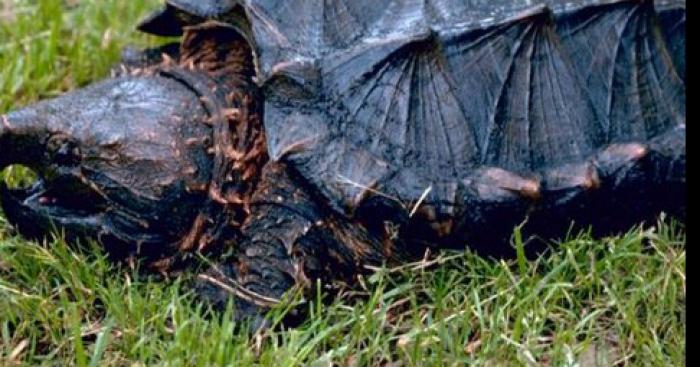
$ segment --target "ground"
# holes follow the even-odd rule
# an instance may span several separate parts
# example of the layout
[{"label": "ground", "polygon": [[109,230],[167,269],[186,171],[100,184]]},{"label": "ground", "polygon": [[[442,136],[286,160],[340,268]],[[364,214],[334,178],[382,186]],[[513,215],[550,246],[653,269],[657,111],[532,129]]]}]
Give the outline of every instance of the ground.
[{"label": "ground", "polygon": [[[301,327],[250,336],[234,332],[227,313],[208,318],[184,285],[189,277],[164,281],[137,275],[138,264],[120,266],[108,262],[97,246],[79,253],[69,248],[59,239],[38,244],[16,237],[0,214],[0,365],[175,365],[198,366],[221,365],[305,365],[320,366],[507,365],[606,366],[615,364],[644,365],[684,365],[686,348],[686,246],[683,226],[661,216],[659,223],[651,223],[615,237],[593,240],[586,234],[573,234],[537,260],[515,259],[510,262],[481,258],[471,253],[453,252],[433,255],[429,260],[394,269],[379,269],[331,303],[316,297],[306,301],[310,316]],[[161,41],[140,35],[132,30],[138,19],[160,1],[86,0],[0,0],[0,112],[75,88],[107,75],[124,44],[151,45]],[[18,166],[0,173],[19,185],[31,175]],[[514,229],[514,246],[527,246],[527,241],[520,240]],[[281,308],[272,312],[275,319],[285,311]]]}]

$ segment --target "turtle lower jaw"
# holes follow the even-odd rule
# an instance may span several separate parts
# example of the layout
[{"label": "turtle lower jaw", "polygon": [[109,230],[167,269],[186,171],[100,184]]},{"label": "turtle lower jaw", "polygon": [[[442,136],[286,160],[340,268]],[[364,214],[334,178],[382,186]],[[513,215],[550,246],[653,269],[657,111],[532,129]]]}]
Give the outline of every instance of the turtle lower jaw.
[{"label": "turtle lower jaw", "polygon": [[43,239],[57,233],[65,236],[67,240],[75,240],[81,238],[95,238],[99,231],[101,221],[103,216],[102,203],[87,195],[83,198],[47,184],[40,178],[34,185],[26,189],[12,189],[0,181],[0,205],[9,222],[24,236],[37,239]]}]

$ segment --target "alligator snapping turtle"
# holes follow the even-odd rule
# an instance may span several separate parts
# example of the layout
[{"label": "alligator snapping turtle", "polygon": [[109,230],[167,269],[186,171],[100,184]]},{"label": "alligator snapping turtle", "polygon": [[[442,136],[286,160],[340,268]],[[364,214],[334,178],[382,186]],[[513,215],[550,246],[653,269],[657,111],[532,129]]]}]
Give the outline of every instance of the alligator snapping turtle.
[{"label": "alligator snapping turtle", "polygon": [[162,36],[182,36],[181,43],[151,50],[125,52],[123,64],[111,79],[0,117],[0,167],[22,163],[35,169],[41,178],[29,189],[2,189],[1,203],[8,220],[25,236],[41,237],[58,227],[69,239],[96,238],[114,257],[137,256],[165,272],[187,253],[228,254],[199,277],[199,293],[219,307],[234,298],[239,317],[258,317],[292,288],[309,289],[313,281],[353,277],[368,264],[403,261],[422,255],[427,249],[470,246],[489,255],[508,256],[511,229],[528,218],[523,231],[546,239],[564,235],[572,222],[581,229],[590,225],[602,234],[620,230],[665,211],[682,217],[685,209],[685,2],[640,0],[547,0],[534,5],[528,0],[387,0],[381,4],[366,0],[173,0],[138,26],[143,31]]}]

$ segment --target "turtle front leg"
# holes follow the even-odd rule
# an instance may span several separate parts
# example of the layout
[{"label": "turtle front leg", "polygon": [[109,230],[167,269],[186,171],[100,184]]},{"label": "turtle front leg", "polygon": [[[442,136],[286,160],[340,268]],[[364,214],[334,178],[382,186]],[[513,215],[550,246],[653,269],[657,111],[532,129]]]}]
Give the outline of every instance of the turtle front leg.
[{"label": "turtle front leg", "polygon": [[326,282],[336,279],[347,279],[358,274],[364,264],[380,264],[385,258],[383,246],[361,226],[335,214],[300,184],[302,180],[298,178],[282,163],[270,162],[263,169],[262,176],[250,205],[250,214],[242,226],[243,241],[238,245],[234,256],[212,267],[198,276],[198,295],[217,309],[224,309],[230,300],[235,301],[236,320],[249,320],[253,330],[267,326],[263,316],[270,308],[281,302],[287,292],[295,288],[307,294],[317,279]]}]

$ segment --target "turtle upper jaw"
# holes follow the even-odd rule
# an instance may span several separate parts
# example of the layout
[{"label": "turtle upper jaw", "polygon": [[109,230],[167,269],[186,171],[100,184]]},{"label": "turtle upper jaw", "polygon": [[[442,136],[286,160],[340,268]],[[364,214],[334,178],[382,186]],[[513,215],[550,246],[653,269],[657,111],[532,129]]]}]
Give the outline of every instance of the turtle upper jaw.
[{"label": "turtle upper jaw", "polygon": [[[88,185],[80,184],[74,180],[69,180],[59,174],[48,160],[51,158],[47,151],[47,143],[55,132],[69,129],[68,124],[64,127],[54,123],[52,127],[45,117],[32,108],[28,108],[0,116],[0,170],[10,165],[17,164],[25,165],[33,169],[39,177],[31,187],[11,189],[0,180],[0,207],[11,224],[27,237],[40,238],[60,228],[76,238],[94,232],[103,202],[90,193]],[[50,181],[47,176],[54,177]]]}]

